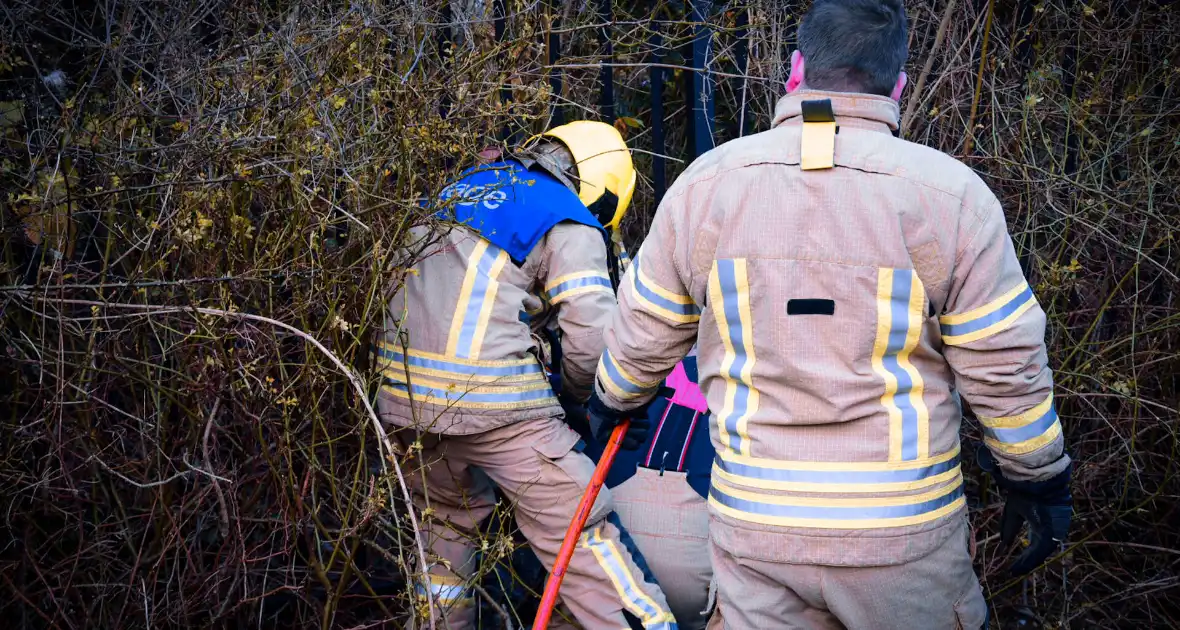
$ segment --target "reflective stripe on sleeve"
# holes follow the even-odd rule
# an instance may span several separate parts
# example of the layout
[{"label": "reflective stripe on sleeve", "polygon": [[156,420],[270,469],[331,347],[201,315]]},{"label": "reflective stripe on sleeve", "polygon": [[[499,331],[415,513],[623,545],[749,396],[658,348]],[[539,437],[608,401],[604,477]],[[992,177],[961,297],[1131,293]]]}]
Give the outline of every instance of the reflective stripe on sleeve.
[{"label": "reflective stripe on sleeve", "polygon": [[1026,281],[1022,281],[1019,285],[992,301],[983,306],[964,313],[944,315],[939,318],[940,328],[944,343],[951,345],[962,345],[983,339],[1001,332],[1009,327],[1022,315],[1037,303],[1031,288]]},{"label": "reflective stripe on sleeve", "polygon": [[601,272],[590,271],[563,275],[550,282],[546,287],[546,296],[549,304],[557,304],[572,297],[586,293],[595,292],[604,292],[613,296],[613,290],[609,277]]},{"label": "reflective stripe on sleeve", "polygon": [[1034,451],[1054,441],[1061,435],[1062,429],[1054,406],[1052,393],[1043,402],[1022,414],[1014,416],[995,418],[979,417],[985,434],[984,441],[989,448],[1008,455],[1020,455]]},{"label": "reflective stripe on sleeve", "polygon": [[643,383],[629,374],[616,362],[607,348],[600,359],[597,374],[604,387],[608,389],[610,393],[621,400],[629,400],[638,398],[651,393],[657,389],[659,382],[653,383]]},{"label": "reflective stripe on sleeve", "polygon": [[660,286],[645,274],[642,262],[645,258],[642,249],[634,259],[628,272],[631,280],[629,284],[638,303],[644,310],[673,323],[692,323],[700,321],[701,309],[696,305],[691,297],[670,291]]}]

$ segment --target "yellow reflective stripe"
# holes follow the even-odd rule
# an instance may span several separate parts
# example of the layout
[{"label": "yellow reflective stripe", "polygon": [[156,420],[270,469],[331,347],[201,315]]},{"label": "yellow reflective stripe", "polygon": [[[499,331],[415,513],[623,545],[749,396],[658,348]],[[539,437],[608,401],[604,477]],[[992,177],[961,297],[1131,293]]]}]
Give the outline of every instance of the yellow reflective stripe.
[{"label": "yellow reflective stripe", "polygon": [[957,466],[939,474],[913,481],[869,483],[835,483],[782,481],[766,480],[732,474],[723,470],[714,463],[711,475],[728,483],[754,488],[798,492],[853,494],[859,494],[910,491],[941,484],[952,480],[961,475],[961,469]]},{"label": "yellow reflective stripe", "polygon": [[746,259],[715,259],[710,282],[712,308],[726,352],[719,372],[726,384],[724,405],[717,418],[717,425],[725,430],[721,432],[724,446],[734,453],[750,455],[751,442],[748,432],[749,418],[758,411],[759,393],[751,380],[756,361],[752,312],[750,304],[750,289]]},{"label": "yellow reflective stripe", "polygon": [[588,278],[599,278],[606,279],[609,283],[609,276],[603,272],[597,271],[581,271],[562,275],[550,281],[544,288],[546,293],[564,283],[574,280],[578,280]]},{"label": "yellow reflective stripe", "polygon": [[1038,420],[1048,413],[1053,406],[1053,395],[1051,392],[1048,397],[1042,402],[1025,412],[1021,414],[1014,416],[991,418],[990,417],[978,416],[978,418],[983,425],[989,428],[996,429],[1012,429],[1024,427]]},{"label": "yellow reflective stripe", "polygon": [[714,478],[710,492],[709,503],[717,511],[737,519],[772,525],[796,527],[811,527],[835,529],[861,529],[905,526],[934,520],[952,512],[965,504],[961,473],[952,478],[949,484],[924,493],[901,496],[871,497],[826,497],[778,495],[740,490]]},{"label": "yellow reflective stripe", "polygon": [[1055,441],[1062,433],[1062,428],[1059,421],[1055,421],[1042,435],[1021,442],[1013,443],[1002,442],[990,437],[984,437],[985,445],[994,451],[1013,456],[1023,455],[1037,450]]},{"label": "yellow reflective stripe", "polygon": [[[470,374],[409,365],[409,374],[417,381],[418,377],[438,379],[462,383],[487,384],[501,384],[505,385],[522,383],[547,382],[543,372],[502,376]],[[392,367],[386,367],[382,369],[383,374],[387,377],[404,381],[406,374],[405,366],[399,364]]]},{"label": "yellow reflective stripe", "polygon": [[[463,358],[425,351],[412,349],[404,350],[407,356],[431,360],[443,361],[457,365],[481,367],[535,366],[539,370],[539,364],[535,358],[490,360],[478,360]],[[402,353],[403,349],[398,345],[381,340],[376,343],[379,348],[390,352]]]},{"label": "yellow reflective stripe", "polygon": [[1029,288],[1027,281],[1021,281],[1019,284],[999,297],[982,306],[963,313],[955,314],[949,314],[938,317],[940,324],[954,325],[963,324],[987,315],[999,308],[1013,299]]},{"label": "yellow reflective stripe", "polygon": [[1026,281],[1022,281],[1019,285],[984,306],[965,313],[946,315],[939,318],[942,339],[946,345],[961,345],[987,338],[1008,328],[1036,304],[1035,296]]},{"label": "yellow reflective stripe", "polygon": [[[581,540],[581,546],[586,549],[590,550],[614,587],[621,601],[635,612],[637,611],[631,604],[629,599],[624,592],[622,583],[613,573],[602,551],[598,548],[597,544],[591,544],[590,533],[583,533]],[[640,610],[636,614],[643,615],[644,611]],[[593,533],[597,533],[597,529]]]},{"label": "yellow reflective stripe", "polygon": [[[545,407],[559,404],[553,395],[532,399],[516,400],[500,402],[471,401],[464,399],[461,394],[455,399],[415,393],[412,398],[414,402],[469,409],[498,410],[532,409]],[[410,394],[403,389],[394,388],[389,385],[383,385],[381,389],[384,393],[406,400],[411,400]],[[518,392],[517,394],[526,394],[529,392]]]},{"label": "yellow reflective stripe", "polygon": [[[439,378],[411,374],[412,384],[416,386],[442,390],[458,395],[465,394],[490,393],[519,393],[547,389],[551,387],[549,381],[543,376],[523,384],[513,383],[512,384],[497,382],[486,384],[481,384],[466,382],[452,378]],[[382,370],[383,375],[388,379],[395,382],[404,384],[406,381],[404,372],[393,370]]]},{"label": "yellow reflective stripe", "polygon": [[714,480],[712,485],[725,494],[739,499],[771,505],[831,508],[863,508],[912,505],[934,500],[953,492],[961,486],[962,482],[961,474],[955,474],[950,477],[954,483],[918,494],[877,497],[836,498],[770,494],[747,491],[720,480]]},{"label": "yellow reflective stripe", "polygon": [[956,445],[952,450],[926,459],[903,461],[832,462],[794,461],[744,456],[725,451],[718,451],[717,455],[728,461],[753,466],[791,470],[799,470],[823,472],[882,472],[917,469],[939,464],[951,460],[960,454],[960,446]]},{"label": "yellow reflective stripe", "polygon": [[741,375],[741,381],[748,389],[748,398],[744,412],[737,422],[737,430],[741,447],[738,452],[743,455],[750,455],[751,441],[748,434],[748,420],[759,408],[759,391],[753,386],[752,376],[755,360],[753,321],[750,303],[750,290],[745,259],[738,259],[734,261],[737,285],[740,320],[744,333],[742,337],[746,358]]},{"label": "yellow reflective stripe", "polygon": [[620,399],[625,400],[637,398],[649,393],[658,387],[659,381],[648,383],[641,382],[627,372],[616,362],[608,349],[603,352],[598,365],[597,374],[603,384],[612,394]]},{"label": "yellow reflective stripe", "polygon": [[632,260],[621,239],[620,232],[614,231],[611,239],[615,249],[619,264],[621,274],[626,274],[632,265]]},{"label": "yellow reflective stripe", "polygon": [[462,332],[464,320],[472,297],[472,290],[479,272],[478,264],[490,244],[481,238],[476,244],[467,260],[467,269],[460,290],[459,299],[454,311],[447,344],[446,354],[452,357],[456,355]]},{"label": "yellow reflective stripe", "polygon": [[500,250],[489,275],[489,282],[486,294],[483,298],[483,301],[471,346],[469,358],[477,360],[479,356],[495,303],[495,297],[499,288],[498,276],[508,260],[507,252]]},{"label": "yellow reflective stripe", "polygon": [[[644,273],[642,263],[636,266],[636,275],[642,284],[646,286],[650,291],[670,302],[683,305],[695,305],[694,300],[689,296],[675,293],[664,288],[652,280],[648,275]],[[643,256],[640,260],[647,260],[647,256]]]},{"label": "yellow reflective stripe", "polygon": [[[473,602],[473,596],[470,589],[463,580],[442,576],[429,575],[429,590],[437,603],[456,605],[461,607]],[[416,586],[418,597],[425,598],[427,588],[420,581]]]},{"label": "yellow reflective stripe", "polygon": [[645,627],[664,622],[675,621],[670,612],[663,609],[641,588],[632,575],[613,541],[602,538],[601,526],[582,536],[582,547],[590,550],[611,582],[624,605],[640,618]]},{"label": "yellow reflective stripe", "polygon": [[911,273],[911,283],[906,344],[904,350],[898,355],[898,361],[902,369],[909,374],[912,384],[909,395],[911,403],[916,412],[916,437],[917,443],[916,460],[929,457],[929,441],[930,418],[928,409],[924,401],[924,381],[920,371],[910,362],[910,356],[918,344],[922,332],[927,302],[927,298],[917,273]]},{"label": "yellow reflective stripe", "polygon": [[[724,301],[720,285],[717,261],[714,260],[708,281],[709,304],[713,305],[712,310],[714,318],[718,328],[718,333],[724,349],[724,354],[719,374],[725,376],[736,359],[736,354],[730,339],[726,318],[725,309],[719,307]],[[736,383],[728,378],[724,378],[726,388],[721,413],[717,416],[718,420],[726,418],[732,411],[733,401],[736,391]],[[721,444],[728,447],[732,438],[724,421],[715,422]]]},{"label": "yellow reflective stripe", "polygon": [[628,275],[629,281],[627,285],[639,305],[652,314],[674,323],[699,323],[701,310],[690,296],[676,293],[656,284],[644,271],[645,253],[641,250],[636,258]]},{"label": "yellow reflective stripe", "polygon": [[772,526],[829,529],[878,529],[902,527],[917,525],[937,520],[955,512],[965,506],[965,497],[961,496],[945,506],[929,512],[912,516],[889,518],[852,520],[790,517],[755,514],[738,510],[722,504],[715,497],[710,496],[709,505],[723,515],[739,520]]},{"label": "yellow reflective stripe", "polygon": [[898,386],[897,378],[891,371],[886,369],[883,361],[887,350],[891,328],[891,299],[893,280],[893,269],[883,268],[879,270],[877,290],[877,330],[871,360],[874,371],[881,377],[885,385],[885,390],[880,400],[888,415],[889,421],[889,461],[901,461],[901,426],[902,422],[901,411],[893,402]]},{"label": "yellow reflective stripe", "polygon": [[986,338],[1003,331],[1009,327],[1024,314],[1037,304],[1034,300],[1029,300],[1019,307],[1008,316],[992,325],[974,332],[968,334],[953,336],[943,336],[943,342],[947,345],[953,346],[966,344]]},{"label": "yellow reflective stripe", "polygon": [[595,285],[589,285],[569,289],[555,295],[549,300],[550,304],[557,304],[574,297],[589,293],[604,293],[609,296],[614,297],[614,292],[609,286]]},{"label": "yellow reflective stripe", "polygon": [[885,389],[881,401],[889,417],[889,459],[894,460],[910,460],[926,458],[929,453],[929,412],[924,402],[924,382],[921,374],[910,361],[910,356],[919,343],[923,326],[926,298],[921,282],[913,270],[881,268],[878,275],[877,306],[878,315],[877,333],[872,356],[873,368],[885,383]]}]

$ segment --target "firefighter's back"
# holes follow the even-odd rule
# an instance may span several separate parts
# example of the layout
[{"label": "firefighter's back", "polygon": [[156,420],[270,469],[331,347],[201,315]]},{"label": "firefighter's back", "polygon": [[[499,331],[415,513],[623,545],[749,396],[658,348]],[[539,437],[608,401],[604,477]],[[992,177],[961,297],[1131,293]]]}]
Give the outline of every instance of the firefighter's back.
[{"label": "firefighter's back", "polygon": [[390,300],[389,317],[397,323],[388,326],[379,349],[385,379],[381,396],[383,416],[400,424],[414,423],[435,433],[478,433],[514,419],[551,416],[559,407],[540,364],[530,350],[534,345],[528,324],[519,316],[523,309],[539,309],[542,304],[533,291],[538,272],[536,255],[520,267],[512,262],[506,252],[465,227],[455,226],[445,230],[416,228],[412,236],[427,244],[426,252],[407,277],[403,288]]},{"label": "firefighter's back", "polygon": [[[669,207],[687,209],[671,221],[684,221],[684,252],[693,300],[702,306],[699,335],[701,381],[715,415],[714,440],[718,455],[710,501],[720,518],[713,535],[721,547],[769,560],[857,566],[906,562],[930,552],[955,530],[964,502],[959,464],[960,409],[938,319],[945,309],[957,253],[991,211],[994,198],[979,178],[952,157],[893,137],[897,103],[883,97],[841,96],[832,169],[801,170],[801,97],[782,101],[774,129],[726,144],[698,161],[669,194],[685,197]],[[652,257],[646,245],[637,258],[641,272]],[[806,98],[821,100],[833,95],[814,92]]]}]

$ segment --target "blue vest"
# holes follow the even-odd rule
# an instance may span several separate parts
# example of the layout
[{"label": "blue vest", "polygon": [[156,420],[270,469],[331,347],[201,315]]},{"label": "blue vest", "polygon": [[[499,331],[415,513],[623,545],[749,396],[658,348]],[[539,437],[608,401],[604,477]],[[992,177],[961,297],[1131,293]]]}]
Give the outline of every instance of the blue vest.
[{"label": "blue vest", "polygon": [[464,172],[459,180],[445,187],[438,198],[444,207],[434,214],[436,218],[459,222],[478,232],[481,237],[507,252],[514,262],[521,264],[539,241],[554,226],[563,221],[570,221],[597,228],[606,239],[606,231],[575,193],[555,178],[541,170],[528,170],[516,161],[504,160],[489,164],[473,167]]}]

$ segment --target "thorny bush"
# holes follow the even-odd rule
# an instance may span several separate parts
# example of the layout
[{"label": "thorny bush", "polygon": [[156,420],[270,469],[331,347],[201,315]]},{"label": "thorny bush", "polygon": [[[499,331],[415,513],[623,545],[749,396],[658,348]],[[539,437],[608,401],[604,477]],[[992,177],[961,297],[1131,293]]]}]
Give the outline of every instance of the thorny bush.
[{"label": "thorny bush", "polygon": [[[490,2],[115,0],[95,2],[13,0],[0,6],[0,183],[4,248],[0,261],[1,435],[0,617],[17,627],[374,627],[420,614],[410,586],[420,540],[404,502],[396,457],[389,458],[365,402],[378,385],[367,347],[384,320],[385,300],[423,252],[406,246],[407,229],[430,221],[428,200],[487,146],[540,131],[551,115],[598,118],[600,63],[614,63],[616,123],[636,150],[642,180],[627,227],[633,251],[654,211],[651,63],[662,64],[668,181],[691,159],[691,25],[684,2],[615,3],[609,23],[594,3],[508,2],[498,24]],[[1167,597],[1180,583],[1175,500],[1180,319],[1175,239],[1180,222],[1179,16],[1171,4],[1132,0],[1078,4],[1051,0],[911,1],[911,89],[903,103],[903,137],[955,154],[975,167],[1001,196],[1023,263],[1050,318],[1048,339],[1067,444],[1076,461],[1077,518],[1066,553],[1022,585],[1001,576],[1014,551],[997,545],[998,497],[967,464],[978,568],[998,626],[1018,622],[1024,594],[1046,627],[1164,627],[1180,624],[1180,613]],[[806,3],[714,3],[709,18],[717,142],[766,128],[785,79],[796,18]],[[521,540],[492,522],[485,539],[480,601],[495,627],[527,624],[539,577],[520,574]],[[550,33],[561,39],[561,60],[548,64]],[[979,441],[978,426],[968,418],[964,451]]]}]

